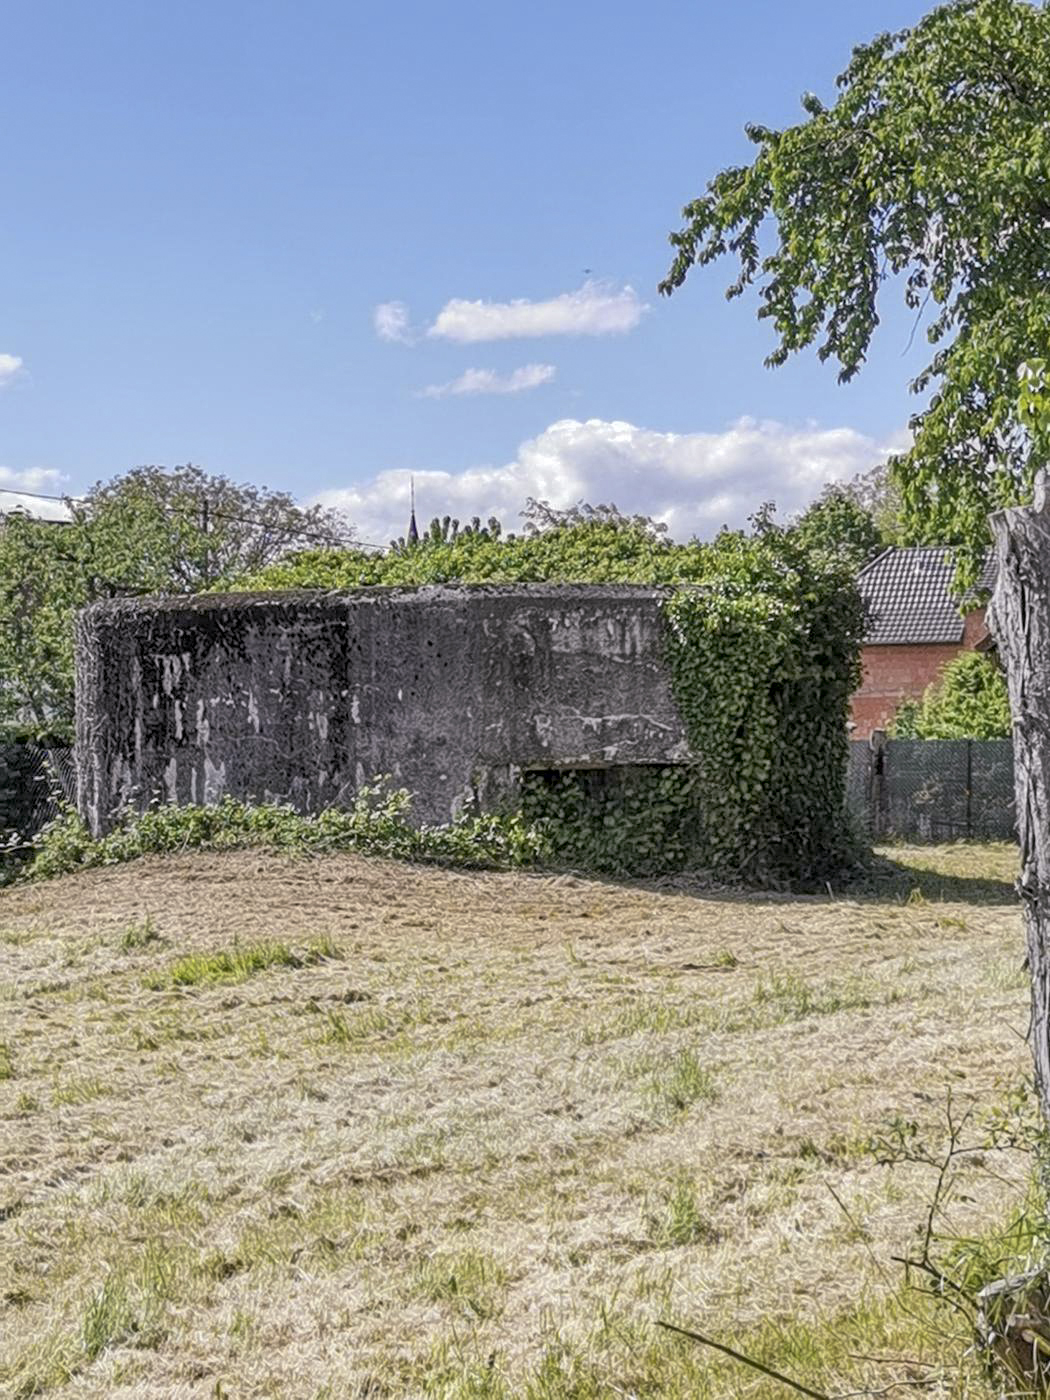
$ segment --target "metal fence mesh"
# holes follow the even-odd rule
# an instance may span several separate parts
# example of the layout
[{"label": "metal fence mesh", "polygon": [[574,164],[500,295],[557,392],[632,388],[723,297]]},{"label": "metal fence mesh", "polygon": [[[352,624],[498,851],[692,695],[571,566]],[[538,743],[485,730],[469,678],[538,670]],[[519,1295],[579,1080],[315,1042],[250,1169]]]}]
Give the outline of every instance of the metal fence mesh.
[{"label": "metal fence mesh", "polygon": [[76,772],[73,750],[64,748],[48,748],[26,743],[0,744],[0,836],[9,843],[17,837],[26,842],[58,813],[60,803],[74,801],[76,794]]},{"label": "metal fence mesh", "polygon": [[880,833],[915,836],[927,840],[950,840],[969,836],[969,741],[896,740],[885,744],[881,810],[879,814]]},{"label": "metal fence mesh", "polygon": [[1016,817],[1012,741],[1008,740],[973,742],[971,746],[972,775],[971,780],[971,835],[991,839],[1006,839],[1014,836]]},{"label": "metal fence mesh", "polygon": [[962,839],[1011,839],[1015,833],[1012,743],[1008,740],[884,740],[873,745],[866,741],[852,741],[847,780],[847,806],[858,829],[871,837],[903,837],[934,841]]},{"label": "metal fence mesh", "polygon": [[873,822],[874,818],[872,789],[874,762],[873,750],[866,740],[855,740],[850,742],[849,760],[847,769],[846,800],[847,810],[859,835],[870,839],[874,834]]}]

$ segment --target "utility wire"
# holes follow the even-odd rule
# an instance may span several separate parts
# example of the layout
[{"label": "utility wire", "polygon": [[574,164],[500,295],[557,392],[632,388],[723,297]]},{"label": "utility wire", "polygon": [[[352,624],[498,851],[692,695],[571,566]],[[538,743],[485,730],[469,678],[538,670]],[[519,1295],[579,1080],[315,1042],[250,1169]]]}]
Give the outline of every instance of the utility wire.
[{"label": "utility wire", "polygon": [[[282,527],[278,523],[216,510],[210,510],[210,518],[218,518],[263,528],[278,529],[296,539],[309,539],[330,544],[334,538],[349,546],[384,550],[388,546],[374,542],[362,540],[350,535],[338,535],[305,529],[299,530]],[[72,502],[84,503],[87,498],[43,493],[0,486],[0,497],[8,495],[38,500],[66,503]],[[192,513],[189,507],[160,505],[160,509],[172,514]],[[66,523],[60,521],[45,523]]]}]

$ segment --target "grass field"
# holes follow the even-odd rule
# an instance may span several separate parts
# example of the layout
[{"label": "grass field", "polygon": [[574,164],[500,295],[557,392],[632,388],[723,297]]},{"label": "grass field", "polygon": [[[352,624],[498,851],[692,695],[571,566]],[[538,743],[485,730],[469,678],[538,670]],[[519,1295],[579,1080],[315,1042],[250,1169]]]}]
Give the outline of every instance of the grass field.
[{"label": "grass field", "polygon": [[[993,1109],[1024,1076],[1027,997],[1009,847],[894,849],[880,879],[818,898],[717,896],[674,882],[643,886],[516,874],[466,875],[345,857],[306,861],[251,852],[148,860],[0,893],[0,1393],[18,1396],[532,1397],[787,1396],[784,1388],[652,1325],[663,1317],[744,1347],[829,1394],[909,1382],[898,1394],[991,1396],[958,1365],[964,1344],[944,1340],[890,1258],[913,1249],[934,1183],[923,1165],[880,1166],[865,1144],[897,1115],[939,1141],[949,1092],[957,1108]],[[995,1228],[1022,1194],[1029,1164],[1021,1153],[973,1160],[957,1195],[952,1221],[962,1232]]]}]

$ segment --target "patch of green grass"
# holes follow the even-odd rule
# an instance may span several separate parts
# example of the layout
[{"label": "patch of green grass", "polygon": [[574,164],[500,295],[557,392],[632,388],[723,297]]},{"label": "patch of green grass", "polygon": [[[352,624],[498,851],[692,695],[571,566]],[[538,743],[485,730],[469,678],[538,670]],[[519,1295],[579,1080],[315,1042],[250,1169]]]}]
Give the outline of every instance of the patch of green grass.
[{"label": "patch of green grass", "polygon": [[812,984],[795,972],[773,974],[757,983],[753,995],[754,1004],[772,1025],[801,1020],[811,1016],[831,1015],[839,1011],[886,1005],[900,1000],[901,994],[898,989],[887,989],[866,978],[852,977],[836,983]]},{"label": "patch of green grass", "polygon": [[[207,1187],[193,1178],[173,1184],[154,1180],[146,1171],[131,1170],[127,1174],[103,1178],[90,1192],[89,1199],[93,1207],[116,1203],[125,1206],[137,1214],[136,1233],[144,1232],[148,1223],[158,1231],[205,1223],[205,1208],[214,1200]],[[151,1267],[155,1275],[157,1271],[155,1262]]]},{"label": "patch of green grass", "polygon": [[166,1303],[177,1295],[182,1282],[177,1257],[164,1240],[150,1240],[136,1257],[123,1259],[81,1303],[78,1323],[71,1328],[60,1328],[29,1346],[20,1356],[0,1358],[0,1381],[12,1381],[12,1388],[3,1392],[21,1400],[40,1395],[67,1383],[111,1348],[131,1343],[137,1348],[156,1348],[164,1339],[163,1313]]},{"label": "patch of green grass", "polygon": [[454,1305],[481,1322],[499,1316],[505,1304],[507,1277],[505,1269],[490,1256],[474,1249],[455,1253],[439,1253],[426,1258],[417,1269],[412,1290],[416,1295],[429,1301]]},{"label": "patch of green grass", "polygon": [[137,1317],[129,1295],[128,1283],[123,1276],[115,1275],[106,1279],[99,1290],[87,1303],[81,1319],[80,1338],[84,1354],[88,1361],[93,1361],[110,1345],[130,1338],[137,1329]]},{"label": "patch of green grass", "polygon": [[77,1340],[64,1332],[58,1332],[31,1345],[7,1368],[0,1357],[0,1379],[11,1382],[10,1394],[13,1400],[29,1400],[66,1384],[72,1379],[78,1368],[79,1346]]},{"label": "patch of green grass", "polygon": [[682,1050],[666,1059],[653,1073],[648,1085],[648,1092],[657,1105],[674,1113],[683,1112],[695,1104],[713,1102],[717,1097],[717,1088],[715,1079],[711,1072],[702,1065],[692,1050]]},{"label": "patch of green grass", "polygon": [[992,1400],[1001,1392],[981,1375],[978,1364],[968,1356],[971,1338],[945,1320],[927,1301],[904,1291],[899,1295],[868,1299],[849,1309],[811,1319],[776,1320],[742,1331],[666,1306],[627,1309],[610,1297],[597,1300],[595,1326],[586,1341],[548,1329],[544,1354],[523,1372],[505,1350],[493,1349],[490,1339],[459,1328],[434,1342],[403,1391],[439,1400],[613,1400],[619,1396],[657,1397],[661,1400],[718,1400],[746,1396],[751,1400],[782,1400],[791,1393],[789,1387],[701,1344],[656,1326],[660,1316],[706,1333],[820,1394],[931,1394],[963,1400]]},{"label": "patch of green grass", "polygon": [[39,931],[4,929],[0,931],[0,943],[6,944],[13,947],[25,946],[33,937],[39,936]]},{"label": "patch of green grass", "polygon": [[307,951],[310,961],[332,960],[337,961],[343,957],[343,950],[327,932],[314,936],[308,947]]},{"label": "patch of green grass", "polygon": [[1013,905],[1016,899],[1014,887],[1019,858],[1016,843],[959,842],[933,847],[892,846],[876,851],[871,861],[857,871],[847,888],[847,894],[855,899],[898,903],[954,903],[974,905]]},{"label": "patch of green grass", "polygon": [[11,1080],[15,1075],[13,1053],[8,1042],[0,1040],[0,1081]]},{"label": "patch of green grass", "polygon": [[635,1000],[626,1004],[612,1016],[583,1028],[580,1039],[584,1045],[594,1045],[643,1033],[663,1034],[700,1024],[707,1025],[711,1019],[708,1008],[698,1003],[682,1005],[650,998]]},{"label": "patch of green grass", "polygon": [[[456,1331],[452,1336],[439,1338],[430,1346],[411,1387],[407,1376],[401,1393],[421,1394],[427,1400],[514,1400],[514,1394],[506,1378],[504,1353],[490,1349],[488,1354],[478,1354],[480,1348],[465,1341]],[[540,1393],[528,1390],[529,1400],[540,1400]],[[379,1385],[385,1389],[387,1382],[384,1376]]]},{"label": "patch of green grass", "polygon": [[51,1101],[54,1106],[86,1104],[105,1096],[112,1091],[99,1077],[84,1077],[73,1079],[55,1087],[52,1092]]},{"label": "patch of green grass", "polygon": [[1025,988],[1029,985],[1030,980],[1025,961],[1019,954],[1008,958],[995,960],[988,964],[984,974],[987,984],[997,990],[1005,992]]},{"label": "patch of green grass", "polygon": [[657,1199],[646,1218],[648,1233],[653,1242],[660,1247],[680,1247],[701,1243],[714,1243],[720,1236],[710,1222],[699,1204],[695,1179],[688,1172],[680,1172],[674,1178],[671,1184]]},{"label": "patch of green grass", "polygon": [[234,1350],[237,1355],[242,1355],[251,1349],[258,1339],[261,1329],[258,1315],[238,1308],[233,1314],[226,1333],[235,1344]]},{"label": "patch of green grass", "polygon": [[395,1021],[388,1013],[377,1007],[368,1007],[349,1016],[343,1012],[329,1009],[325,1013],[322,1027],[317,1037],[317,1043],[347,1048],[353,1048],[376,1036],[394,1029]]},{"label": "patch of green grass", "polygon": [[799,1145],[797,1154],[802,1160],[829,1165],[845,1166],[864,1159],[870,1155],[870,1138],[859,1134],[853,1135],[834,1132],[827,1140],[818,1142],[811,1137],[804,1137]]},{"label": "patch of green grass", "polygon": [[252,944],[238,945],[212,953],[189,954],[167,968],[148,975],[142,985],[152,990],[183,987],[236,984],[274,967],[298,969],[338,956],[338,951],[329,937],[316,940],[305,950],[297,951],[283,943],[265,941]]},{"label": "patch of green grass", "polygon": [[965,931],[969,929],[969,924],[965,918],[956,916],[945,915],[935,918],[936,927],[946,930],[952,930]]},{"label": "patch of green grass", "polygon": [[129,924],[122,933],[119,945],[122,951],[130,951],[145,947],[162,939],[150,915],[143,920]]},{"label": "patch of green grass", "polygon": [[40,1106],[38,1100],[31,1094],[25,1091],[21,1091],[16,1100],[16,1112],[21,1115],[27,1115],[38,1110]]},{"label": "patch of green grass", "polygon": [[386,1221],[369,1222],[365,1200],[359,1192],[337,1186],[321,1191],[315,1199],[302,1202],[283,1196],[271,1204],[266,1218],[250,1223],[241,1231],[228,1254],[211,1249],[196,1266],[214,1279],[254,1270],[282,1279],[292,1267],[320,1273],[346,1266],[347,1262],[363,1257],[385,1237]]}]

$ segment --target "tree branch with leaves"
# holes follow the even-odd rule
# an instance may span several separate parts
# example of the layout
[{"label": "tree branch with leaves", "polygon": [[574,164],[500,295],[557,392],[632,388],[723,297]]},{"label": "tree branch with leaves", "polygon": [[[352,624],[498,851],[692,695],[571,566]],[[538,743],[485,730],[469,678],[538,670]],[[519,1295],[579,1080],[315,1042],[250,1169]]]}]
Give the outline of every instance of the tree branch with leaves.
[{"label": "tree branch with leaves", "polygon": [[780,131],[752,123],[745,130],[758,149],[752,164],[723,169],[684,210],[684,225],[670,236],[676,255],[660,290],[669,295],[683,284],[691,270],[730,256],[739,266],[728,297],[757,288],[760,318],[771,321],[777,340],[766,364],[782,365],[793,352],[809,348],[838,365],[840,382],[860,371],[880,320],[880,298],[892,287],[924,327],[933,352],[910,386],[928,401],[911,419],[912,447],[892,462],[911,539],[960,544],[960,583],[972,582],[989,539],[986,517],[994,510],[1028,499],[1036,469],[1048,462],[1047,448],[1021,407],[1019,378],[1032,363],[1046,364],[1050,300],[1050,10],[1023,0],[956,0],[935,9],[912,28],[882,35],[856,48],[828,107],[813,93],[802,96],[805,121]]},{"label": "tree branch with leaves", "polygon": [[13,512],[0,523],[0,731],[64,738],[72,734],[74,702],[72,640],[73,617],[78,609],[100,599],[155,593],[191,593],[232,584],[238,576],[270,567],[298,545],[345,546],[354,537],[351,527],[336,513],[319,506],[300,507],[289,494],[234,482],[189,465],[170,469],[143,466],[92,488],[83,499],[67,499],[67,521],[44,521]]}]

